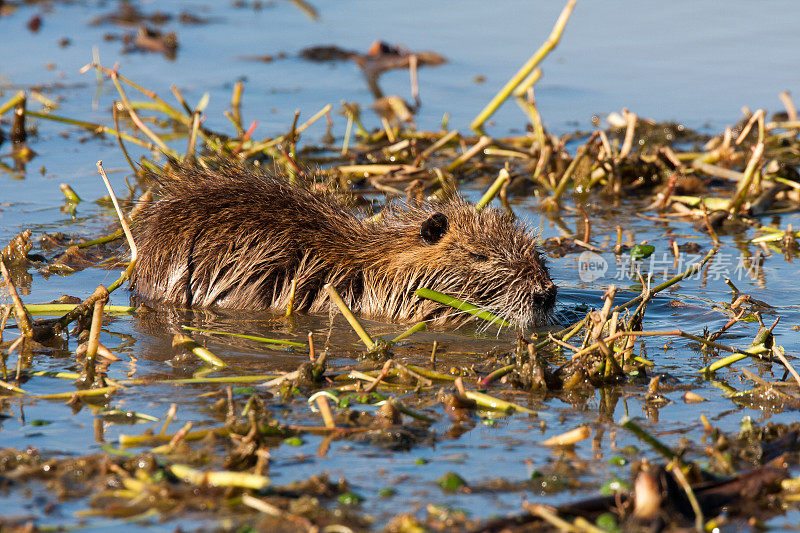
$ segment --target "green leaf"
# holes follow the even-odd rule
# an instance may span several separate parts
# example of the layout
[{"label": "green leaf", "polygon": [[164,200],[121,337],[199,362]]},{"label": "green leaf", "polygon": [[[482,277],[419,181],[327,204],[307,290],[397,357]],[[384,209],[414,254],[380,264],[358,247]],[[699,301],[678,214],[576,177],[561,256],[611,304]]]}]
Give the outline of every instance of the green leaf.
[{"label": "green leaf", "polygon": [[296,446],[294,447],[300,446],[304,444],[304,441],[299,437],[294,436],[296,437],[291,437],[284,439],[284,443],[290,446]]},{"label": "green leaf", "polygon": [[509,327],[514,326],[501,318],[486,311],[481,311],[479,307],[442,293],[425,288],[419,288],[414,292],[418,297],[429,299],[468,313],[488,322],[502,326]]},{"label": "green leaf", "polygon": [[340,504],[347,505],[355,505],[360,503],[364,501],[363,497],[355,493],[351,492],[346,492],[338,496],[338,500]]},{"label": "green leaf", "polygon": [[453,492],[457,491],[461,487],[466,485],[466,481],[457,474],[453,472],[447,472],[441,477],[437,480],[437,484],[446,492]]},{"label": "green leaf", "polygon": [[616,516],[612,513],[608,512],[600,515],[596,520],[595,524],[600,528],[606,531],[613,532],[620,531],[618,522]]},{"label": "green leaf", "polygon": [[602,485],[600,490],[601,494],[607,496],[612,495],[616,493],[630,490],[630,485],[626,481],[616,478],[607,482]]},{"label": "green leaf", "polygon": [[645,244],[637,245],[630,249],[630,254],[633,260],[639,260],[647,258],[651,256],[655,252],[655,247],[651,245]]},{"label": "green leaf", "polygon": [[285,346],[300,347],[305,347],[305,344],[291,341],[267,338],[259,336],[240,334],[222,331],[205,329],[183,325],[182,329],[199,332],[247,339],[265,343]]}]

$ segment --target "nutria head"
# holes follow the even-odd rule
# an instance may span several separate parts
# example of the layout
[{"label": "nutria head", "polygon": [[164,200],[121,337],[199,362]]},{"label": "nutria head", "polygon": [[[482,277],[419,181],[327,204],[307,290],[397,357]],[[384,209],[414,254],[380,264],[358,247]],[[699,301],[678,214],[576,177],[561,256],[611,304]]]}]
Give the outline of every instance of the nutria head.
[{"label": "nutria head", "polygon": [[[544,324],[555,303],[557,288],[550,279],[544,259],[537,249],[535,236],[529,227],[507,213],[494,209],[476,210],[474,206],[457,198],[441,204],[431,203],[413,206],[401,205],[391,207],[367,244],[375,262],[364,271],[374,270],[375,306],[386,306],[387,302],[399,302],[408,297],[408,288],[425,287],[464,300],[521,327],[539,326]],[[457,318],[460,312],[428,301],[416,301],[412,298],[409,303],[419,306],[415,318],[438,318],[443,321]],[[460,317],[467,321],[471,317],[462,313]]]}]

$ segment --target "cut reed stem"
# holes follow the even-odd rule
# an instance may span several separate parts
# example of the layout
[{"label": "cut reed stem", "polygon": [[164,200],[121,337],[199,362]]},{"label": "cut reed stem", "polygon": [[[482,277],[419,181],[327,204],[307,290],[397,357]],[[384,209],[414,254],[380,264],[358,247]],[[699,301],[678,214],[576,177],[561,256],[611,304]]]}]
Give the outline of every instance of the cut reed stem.
[{"label": "cut reed stem", "polygon": [[557,20],[549,37],[541,46],[501,89],[474,119],[470,124],[470,128],[479,132],[484,123],[508,97],[512,92],[557,45],[575,5],[576,0],[569,0]]},{"label": "cut reed stem", "polygon": [[375,343],[346,304],[334,287],[330,284],[326,284],[324,288],[332,302],[336,305],[365,345],[368,351],[375,348]]}]

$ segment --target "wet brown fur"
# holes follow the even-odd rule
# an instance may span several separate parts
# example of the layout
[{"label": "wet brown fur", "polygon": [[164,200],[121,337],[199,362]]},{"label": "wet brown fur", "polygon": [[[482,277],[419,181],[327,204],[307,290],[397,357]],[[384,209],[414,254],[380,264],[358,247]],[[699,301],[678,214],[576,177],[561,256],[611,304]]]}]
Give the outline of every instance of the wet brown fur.
[{"label": "wet brown fur", "polygon": [[[416,288],[425,287],[466,300],[525,328],[543,324],[554,304],[556,290],[536,246],[533,234],[509,215],[490,208],[477,213],[472,205],[459,198],[441,204],[389,205],[378,222],[366,221],[349,212],[333,197],[290,184],[286,178],[263,171],[220,163],[211,170],[192,164],[173,165],[153,176],[159,183],[159,199],[142,210],[133,227],[140,255],[131,282],[132,289],[146,298],[189,306],[285,310],[292,280],[298,279],[294,308],[314,313],[327,310],[329,305],[323,286],[332,282],[353,311],[368,316],[400,320],[434,319],[439,323],[451,323],[471,317],[414,295]],[[431,245],[420,236],[423,223],[436,212],[446,215],[449,229]]]}]

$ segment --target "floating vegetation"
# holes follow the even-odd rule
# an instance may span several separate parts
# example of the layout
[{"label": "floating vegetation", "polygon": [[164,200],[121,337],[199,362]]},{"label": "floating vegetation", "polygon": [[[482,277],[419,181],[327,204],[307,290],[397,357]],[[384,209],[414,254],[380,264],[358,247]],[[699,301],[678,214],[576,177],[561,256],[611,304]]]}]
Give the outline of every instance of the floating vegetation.
[{"label": "floating vegetation", "polygon": [[[304,139],[305,131],[337,110],[329,103],[303,121],[299,111],[282,135],[260,138],[242,115],[243,84],[233,84],[228,131],[206,126],[207,97],[193,108],[173,85],[174,104],[96,60],[83,69],[112,84],[118,98],[104,125],[54,114],[51,103],[23,90],[0,104],[0,115],[9,116],[16,157],[34,158],[26,128],[34,121],[52,121],[118,142],[131,168],[125,193],[118,199],[101,162],[97,171],[107,185],[103,234],[34,236],[24,228],[0,252],[4,300],[0,306],[0,417],[6,434],[13,421],[45,433],[51,420],[26,420],[25,410],[46,403],[48,412],[89,416],[96,446],[85,454],[60,454],[55,444],[15,446],[0,451],[0,486],[5,491],[33,490],[42,480],[61,502],[75,502],[82,510],[58,517],[68,526],[90,519],[144,525],[187,519],[214,520],[211,528],[246,530],[524,531],[541,528],[576,531],[754,527],[798,505],[798,424],[791,422],[754,422],[743,414],[739,428],[715,427],[717,413],[748,408],[776,414],[800,410],[800,376],[794,367],[796,349],[781,333],[782,312],[726,279],[730,298],[715,301],[691,292],[725,267],[726,237],[734,234],[748,278],[764,284],[763,262],[797,259],[799,233],[789,224],[779,228],[780,215],[800,211],[800,123],[790,96],[784,95],[785,114],[769,118],[765,110],[746,111],[741,121],[715,136],[646,120],[629,111],[609,117],[609,127],[557,136],[548,130],[535,104],[534,90],[576,4],[570,0],[545,42],[471,123],[475,136],[447,128],[424,132],[412,123],[418,105],[375,93],[381,128],[367,130],[356,104],[341,103],[346,126],[319,146]],[[296,279],[284,313],[267,316],[181,309],[135,300],[131,306],[108,304],[134,270],[138,252],[128,225],[153,197],[145,169],[156,172],[166,158],[205,165],[221,160],[276,169],[288,179],[319,189],[376,219],[393,199],[442,200],[461,191],[484,191],[476,210],[497,200],[505,211],[520,215],[515,200],[526,198],[563,230],[563,236],[541,239],[548,256],[575,262],[590,304],[565,301],[548,326],[527,332],[457,296],[415,286],[420,305],[431,299],[473,316],[464,331],[448,331],[425,324],[378,324],[357,318],[331,284],[324,287],[332,304],[324,327],[311,326],[295,306]],[[302,51],[307,60],[354,60],[374,83],[384,70],[439,64],[442,56],[376,43],[366,55],[327,46]],[[49,303],[29,302],[30,270],[83,280],[104,269],[122,271],[107,287],[87,283],[81,294]],[[600,235],[594,221],[617,216],[615,208],[632,201],[643,224],[681,221],[695,231],[652,244],[636,238],[635,229],[621,226]],[[499,137],[483,131],[488,117],[512,96],[531,123],[526,133]],[[123,319],[172,342],[172,352],[149,349],[114,327]],[[504,493],[527,496],[520,509],[472,514],[447,502],[483,507]],[[493,439],[491,454],[465,467],[459,451],[471,431],[473,440]],[[98,18],[96,24],[159,20],[124,3],[119,11]],[[90,199],[62,183],[66,212],[73,218]],[[680,401],[682,428],[661,429],[658,412]],[[23,514],[0,518],[3,529],[33,530],[41,519]],[[148,32],[135,39],[137,47],[168,54],[163,38]],[[626,267],[617,285],[602,282],[609,259]],[[459,352],[458,335],[493,347]],[[402,464],[402,475],[386,479],[388,465]],[[335,479],[324,460],[339,458]],[[317,16],[312,5],[295,2],[306,15]],[[660,253],[665,269],[648,268]],[[341,313],[352,331],[339,327]]]}]

